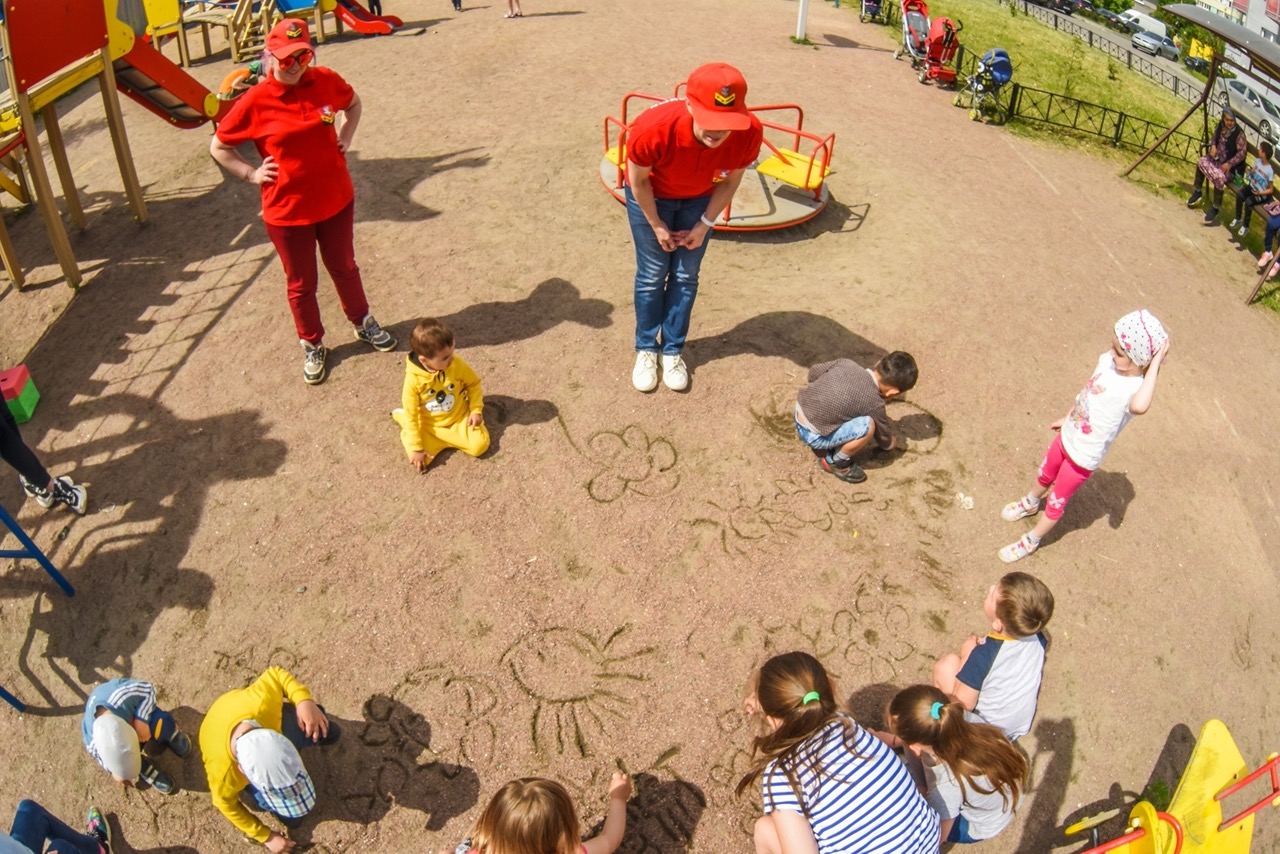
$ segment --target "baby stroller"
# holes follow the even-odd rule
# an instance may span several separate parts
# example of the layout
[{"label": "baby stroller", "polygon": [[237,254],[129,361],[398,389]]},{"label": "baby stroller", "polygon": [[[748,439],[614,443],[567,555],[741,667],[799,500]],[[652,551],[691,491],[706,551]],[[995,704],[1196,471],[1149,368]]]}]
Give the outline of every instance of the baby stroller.
[{"label": "baby stroller", "polygon": [[905,53],[910,57],[913,68],[918,68],[925,62],[930,25],[928,6],[925,0],[902,0],[901,6],[902,16],[902,47],[895,51],[894,58],[898,59]]},{"label": "baby stroller", "polygon": [[964,89],[957,94],[953,101],[954,106],[963,106],[967,97],[970,108],[970,118],[976,121],[990,114],[997,123],[1001,123],[1004,118],[999,108],[998,97],[1000,89],[1011,80],[1013,72],[1012,64],[1007,52],[1002,48],[993,48],[985,53],[977,63],[974,73],[970,76]]},{"label": "baby stroller", "polygon": [[960,44],[957,36],[963,28],[963,23],[943,17],[931,20],[923,65],[918,74],[919,82],[924,83],[933,79],[938,85],[955,86],[957,74],[954,63]]},{"label": "baby stroller", "polygon": [[885,6],[884,0],[861,0],[860,20],[864,23],[873,20],[883,23],[887,23],[887,10]]}]

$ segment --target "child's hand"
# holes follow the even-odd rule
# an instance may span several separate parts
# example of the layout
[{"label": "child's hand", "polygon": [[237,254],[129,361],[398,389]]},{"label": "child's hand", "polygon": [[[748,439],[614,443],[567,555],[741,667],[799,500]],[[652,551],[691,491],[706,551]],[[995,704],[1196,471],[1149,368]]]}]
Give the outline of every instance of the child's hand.
[{"label": "child's hand", "polygon": [[617,798],[625,801],[629,799],[632,793],[632,785],[627,775],[621,772],[614,772],[611,778],[609,786],[608,794],[610,798]]},{"label": "child's hand", "polygon": [[1167,338],[1152,356],[1151,366],[1156,367],[1162,364],[1167,357],[1170,346],[1171,339]]},{"label": "child's hand", "polygon": [[483,415],[479,412],[473,412],[469,414],[467,421],[468,426],[472,428],[479,428],[483,423]]},{"label": "child's hand", "polygon": [[1065,418],[1060,418],[1054,422],[1049,425],[1049,430],[1056,432],[1060,431],[1065,421]]},{"label": "child's hand", "polygon": [[424,473],[431,458],[424,450],[410,453],[410,463],[418,473]]}]

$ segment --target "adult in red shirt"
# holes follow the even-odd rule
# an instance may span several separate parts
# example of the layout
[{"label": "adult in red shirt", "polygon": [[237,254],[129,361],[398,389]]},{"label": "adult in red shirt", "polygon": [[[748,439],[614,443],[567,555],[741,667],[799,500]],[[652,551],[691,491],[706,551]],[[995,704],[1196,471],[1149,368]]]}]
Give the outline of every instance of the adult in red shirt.
[{"label": "adult in red shirt", "polygon": [[[235,176],[261,187],[264,224],[284,266],[289,302],[304,353],[304,380],[315,385],[326,379],[326,351],[317,297],[318,273],[316,247],[335,285],[343,311],[354,327],[355,337],[381,351],[395,350],[397,342],[371,315],[353,251],[354,192],[345,157],[359,122],[362,104],[353,89],[335,71],[310,65],[315,58],[306,22],[286,19],[274,26],[266,40],[264,79],[241,96],[218,126],[209,148],[214,159]],[[235,149],[252,141],[263,161],[255,168]]]},{"label": "adult in red shirt", "polygon": [[688,78],[684,98],[662,102],[640,113],[626,135],[627,173],[626,199],[628,218],[636,249],[637,269],[634,288],[637,356],[632,376],[634,388],[647,393],[657,387],[660,350],[663,384],[675,391],[685,390],[689,377],[682,356],[698,285],[699,268],[716,218],[730,202],[746,170],[757,157],[763,139],[762,124],[746,109],[747,84],[738,69],[720,62],[700,66]]}]

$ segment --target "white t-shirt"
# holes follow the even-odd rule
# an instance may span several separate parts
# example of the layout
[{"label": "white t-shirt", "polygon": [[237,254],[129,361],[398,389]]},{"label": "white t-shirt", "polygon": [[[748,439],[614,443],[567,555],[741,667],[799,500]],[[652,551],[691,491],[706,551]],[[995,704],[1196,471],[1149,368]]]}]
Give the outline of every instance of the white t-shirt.
[{"label": "white t-shirt", "polygon": [[[803,805],[776,760],[767,766],[762,778],[763,806],[766,815],[782,808],[807,815],[821,854],[936,854],[940,845],[938,817],[918,791],[905,765],[882,741],[843,715],[812,735],[797,751],[799,767],[795,771],[802,793]],[[845,742],[842,721],[852,725],[852,753]],[[812,771],[816,762],[823,769],[820,777]]]},{"label": "white t-shirt", "polygon": [[957,675],[958,681],[980,693],[974,710],[965,714],[966,719],[995,726],[1002,730],[1012,742],[1029,732],[1035,714],[1048,640],[1042,633],[1020,639],[994,634],[987,635],[972,651]]},{"label": "white t-shirt", "polygon": [[964,786],[963,795],[959,782],[949,767],[939,759],[936,765],[930,765],[926,758],[924,765],[928,787],[927,800],[943,820],[954,819],[962,815],[967,822],[969,836],[976,840],[984,840],[993,838],[1006,828],[1013,819],[1012,798],[1006,800],[999,791],[986,794],[978,791],[973,784],[985,789],[994,788],[984,775]]},{"label": "white t-shirt", "polygon": [[1079,395],[1061,430],[1061,444],[1073,462],[1088,470],[1097,469],[1112,443],[1132,417],[1129,407],[1130,400],[1142,385],[1143,376],[1127,377],[1117,373],[1112,353],[1108,351],[1100,356],[1094,374]]}]

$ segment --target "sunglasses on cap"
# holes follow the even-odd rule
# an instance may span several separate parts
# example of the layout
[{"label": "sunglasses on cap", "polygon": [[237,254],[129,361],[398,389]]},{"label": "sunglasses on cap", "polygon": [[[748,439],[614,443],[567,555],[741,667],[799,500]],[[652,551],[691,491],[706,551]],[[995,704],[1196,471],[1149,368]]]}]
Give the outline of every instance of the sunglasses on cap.
[{"label": "sunglasses on cap", "polygon": [[305,68],[313,61],[315,54],[314,50],[307,49],[291,55],[278,59],[279,66],[285,70],[291,70],[295,64]]}]

